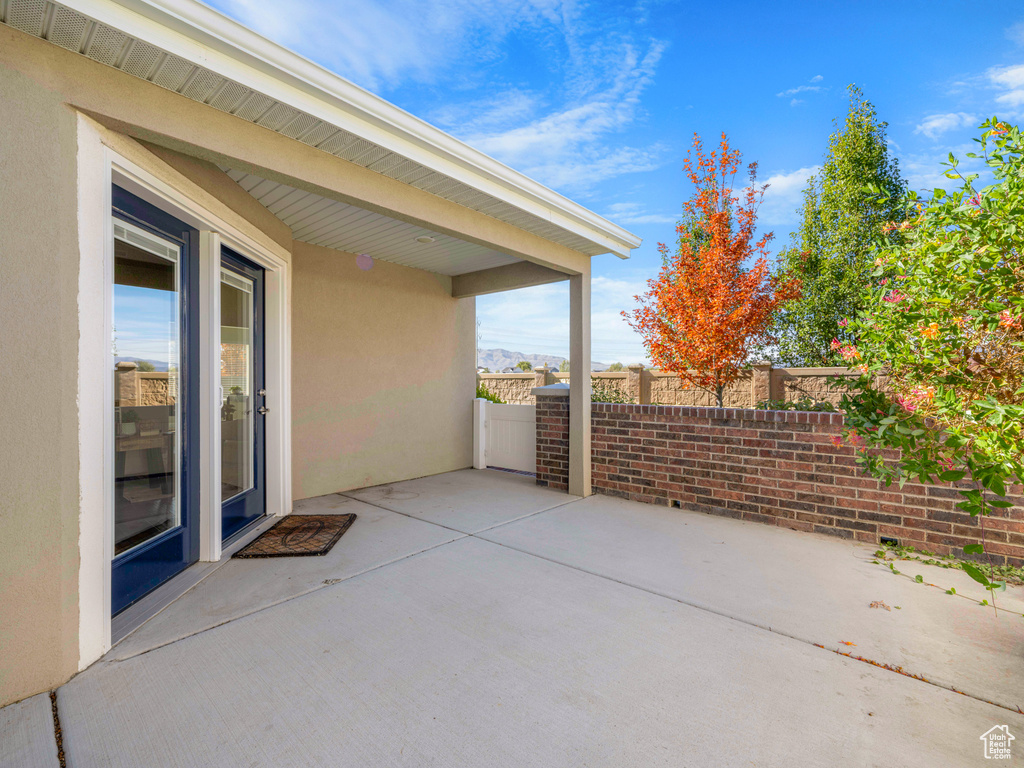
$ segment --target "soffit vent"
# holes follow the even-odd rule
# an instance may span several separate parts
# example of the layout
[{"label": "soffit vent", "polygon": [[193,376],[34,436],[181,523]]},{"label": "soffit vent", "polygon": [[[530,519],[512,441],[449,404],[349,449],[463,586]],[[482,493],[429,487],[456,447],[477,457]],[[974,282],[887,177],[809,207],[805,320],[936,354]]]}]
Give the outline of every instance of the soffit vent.
[{"label": "soffit vent", "polygon": [[590,256],[606,253],[608,249],[513,205],[428,168],[399,154],[340,129],[323,120],[277,101],[205,68],[94,20],[70,8],[45,0],[0,0],[0,22],[204,104],[303,142],[311,146],[520,228]]}]

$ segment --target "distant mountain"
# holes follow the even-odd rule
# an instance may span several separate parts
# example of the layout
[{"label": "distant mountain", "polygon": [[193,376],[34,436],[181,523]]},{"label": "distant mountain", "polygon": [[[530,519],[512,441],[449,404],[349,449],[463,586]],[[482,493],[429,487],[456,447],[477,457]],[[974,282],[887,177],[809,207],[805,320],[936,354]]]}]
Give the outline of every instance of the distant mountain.
[{"label": "distant mountain", "polygon": [[[557,370],[560,365],[567,358],[550,355],[524,354],[519,352],[502,349],[481,349],[478,353],[478,366],[488,368],[493,372],[499,372],[508,367],[514,367],[520,361],[527,361],[535,368],[545,364],[552,368]],[[591,371],[602,371],[608,369],[608,364],[597,362],[591,362]]]},{"label": "distant mountain", "polygon": [[168,372],[168,363],[166,362],[154,360],[150,360],[134,357],[127,357],[117,356],[115,358],[115,362],[146,362],[153,365],[153,370],[157,372]]}]

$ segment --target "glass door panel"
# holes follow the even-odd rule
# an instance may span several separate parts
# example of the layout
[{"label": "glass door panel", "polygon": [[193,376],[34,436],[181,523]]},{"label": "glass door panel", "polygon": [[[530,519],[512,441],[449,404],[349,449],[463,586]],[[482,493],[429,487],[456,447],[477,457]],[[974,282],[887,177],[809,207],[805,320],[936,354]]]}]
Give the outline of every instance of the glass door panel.
[{"label": "glass door panel", "polygon": [[198,402],[198,378],[191,373],[197,370],[198,323],[191,317],[195,310],[190,299],[199,280],[198,232],[173,216],[115,185],[113,189],[114,264],[111,291],[112,308],[111,371],[113,378],[113,482],[111,590],[112,613],[117,614],[198,559],[199,529],[195,519],[199,505],[198,464],[197,460],[198,420],[193,417],[194,403]]},{"label": "glass door panel", "polygon": [[228,248],[222,248],[221,261],[221,458],[222,536],[225,541],[237,535],[265,514],[265,427],[265,415],[268,411],[264,380],[264,339],[263,292],[264,270]]},{"label": "glass door panel", "polygon": [[221,416],[222,467],[221,472],[222,501],[226,501],[254,487],[255,396],[254,341],[254,285],[251,279],[222,268],[221,287]]},{"label": "glass door panel", "polygon": [[178,373],[180,369],[181,304],[179,263],[180,245],[121,222],[115,224],[113,319],[115,435],[114,556],[122,554],[180,525],[180,412],[178,408]]}]

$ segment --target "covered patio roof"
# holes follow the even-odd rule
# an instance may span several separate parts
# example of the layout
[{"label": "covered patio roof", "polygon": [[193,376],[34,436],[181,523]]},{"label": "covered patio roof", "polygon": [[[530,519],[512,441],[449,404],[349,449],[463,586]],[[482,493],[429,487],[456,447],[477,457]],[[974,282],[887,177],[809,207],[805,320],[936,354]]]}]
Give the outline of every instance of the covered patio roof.
[{"label": "covered patio roof", "polygon": [[376,259],[450,276],[469,273],[519,262],[516,257],[384,215],[252,174],[224,167],[224,172],[291,229],[296,240],[352,253],[364,253]]},{"label": "covered patio roof", "polygon": [[[589,256],[612,253],[624,259],[641,241],[629,232],[387,102],[194,0],[69,0],[59,3],[37,0],[0,0],[0,21],[59,46],[375,172],[479,212]],[[477,269],[500,265],[498,254],[478,254]],[[437,271],[455,275],[440,259]],[[441,243],[435,255],[453,244]]]}]

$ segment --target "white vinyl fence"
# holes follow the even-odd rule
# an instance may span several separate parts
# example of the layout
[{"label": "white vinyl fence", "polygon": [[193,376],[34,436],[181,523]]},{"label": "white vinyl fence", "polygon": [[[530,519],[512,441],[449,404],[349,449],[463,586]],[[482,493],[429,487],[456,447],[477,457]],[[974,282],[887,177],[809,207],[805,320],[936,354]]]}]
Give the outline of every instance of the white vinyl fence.
[{"label": "white vinyl fence", "polygon": [[531,472],[536,472],[536,408],[532,405],[495,404],[478,397],[474,402],[474,468],[496,467]]}]

